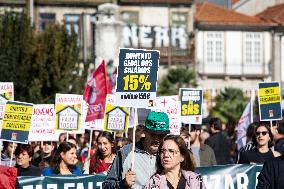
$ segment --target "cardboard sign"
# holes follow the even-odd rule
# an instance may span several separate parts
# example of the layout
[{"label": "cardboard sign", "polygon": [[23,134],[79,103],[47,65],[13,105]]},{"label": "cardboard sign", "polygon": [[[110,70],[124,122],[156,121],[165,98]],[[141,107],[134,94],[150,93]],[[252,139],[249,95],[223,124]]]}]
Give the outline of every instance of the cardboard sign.
[{"label": "cardboard sign", "polygon": [[279,82],[263,82],[259,84],[258,96],[259,104],[260,120],[263,121],[275,120],[279,120],[282,119],[281,104],[281,91]]},{"label": "cardboard sign", "polygon": [[203,91],[199,89],[185,88],[180,88],[179,95],[180,93],[181,101],[181,121],[186,124],[202,124],[202,111],[203,95]]},{"label": "cardboard sign", "polygon": [[141,108],[148,108],[153,106],[153,103],[156,98],[157,80],[157,75],[159,64],[159,51],[148,50],[130,49],[120,49],[119,58],[119,64],[118,69],[116,91],[115,96],[116,102],[116,106],[132,107]]},{"label": "cardboard sign", "polygon": [[115,96],[107,94],[106,105],[106,110],[104,118],[104,130],[107,131],[115,131],[113,132],[119,131],[126,132],[128,131],[129,117],[129,108],[123,107],[114,106],[114,97]]},{"label": "cardboard sign", "polygon": [[55,132],[55,111],[54,104],[36,104],[38,105],[34,105],[32,117],[30,130],[29,137],[29,141],[56,141],[58,140],[57,135]]},{"label": "cardboard sign", "polygon": [[9,101],[6,103],[5,110],[2,125],[2,127],[1,138],[6,141],[9,141],[21,143],[28,143],[28,138],[31,121],[32,114],[33,110],[33,104],[21,102],[13,101]]},{"label": "cardboard sign", "polygon": [[56,117],[55,121],[56,129],[60,130],[69,131],[79,131],[80,127],[83,123],[82,117],[83,107],[83,96],[81,95],[67,94],[56,94],[56,102],[55,107],[56,113]]},{"label": "cardboard sign", "polygon": [[153,109],[153,111],[159,112],[163,112],[167,113],[168,117],[169,117],[170,133],[171,134],[175,135],[179,135],[180,134],[181,122],[181,113],[180,102],[177,95],[173,95],[175,96],[171,96],[157,97],[155,102],[155,106]]}]

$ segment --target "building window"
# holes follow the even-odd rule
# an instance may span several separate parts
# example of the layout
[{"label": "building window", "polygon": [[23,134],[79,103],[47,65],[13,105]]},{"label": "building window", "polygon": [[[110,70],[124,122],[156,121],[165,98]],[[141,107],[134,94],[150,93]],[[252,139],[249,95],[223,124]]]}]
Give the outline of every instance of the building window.
[{"label": "building window", "polygon": [[121,13],[121,17],[123,21],[127,24],[134,25],[138,25],[139,23],[139,15],[138,11],[122,11]]},{"label": "building window", "polygon": [[246,64],[251,65],[261,65],[262,63],[262,59],[263,55],[262,48],[263,50],[262,43],[261,34],[259,33],[245,33],[244,42],[244,51],[245,49],[244,56],[245,56],[244,59]]},{"label": "building window", "polygon": [[172,12],[171,15],[171,26],[174,27],[181,27],[187,29],[188,23],[188,14],[184,12]]},{"label": "building window", "polygon": [[39,16],[39,28],[40,26],[39,30],[42,31],[46,29],[49,25],[55,24],[56,18],[56,17],[55,13],[40,13]]},{"label": "building window", "polygon": [[223,37],[224,39],[223,33],[213,32],[206,32],[205,50],[206,62],[216,64],[223,64],[224,60],[224,42]]},{"label": "building window", "polygon": [[78,44],[80,44],[81,28],[80,15],[70,14],[65,14],[64,16],[64,20],[65,26],[70,35],[72,30],[77,34],[78,40]]}]

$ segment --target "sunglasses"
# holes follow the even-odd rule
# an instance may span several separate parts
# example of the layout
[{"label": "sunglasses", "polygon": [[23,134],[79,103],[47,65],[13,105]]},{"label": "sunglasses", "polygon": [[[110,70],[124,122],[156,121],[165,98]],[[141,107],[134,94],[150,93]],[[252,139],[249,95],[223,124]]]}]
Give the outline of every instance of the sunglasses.
[{"label": "sunglasses", "polygon": [[260,136],[260,135],[264,136],[269,133],[267,132],[269,131],[263,131],[261,132],[256,132],[256,136]]}]

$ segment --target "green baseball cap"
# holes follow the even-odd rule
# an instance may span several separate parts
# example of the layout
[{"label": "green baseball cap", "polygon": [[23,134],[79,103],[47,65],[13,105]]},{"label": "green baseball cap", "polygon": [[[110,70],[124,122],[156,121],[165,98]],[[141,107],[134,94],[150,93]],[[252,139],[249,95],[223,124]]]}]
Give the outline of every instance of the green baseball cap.
[{"label": "green baseball cap", "polygon": [[153,111],[148,114],[148,115],[145,122],[145,130],[148,132],[158,134],[168,134],[170,133],[169,126],[169,119],[167,114],[163,112],[155,112]]}]

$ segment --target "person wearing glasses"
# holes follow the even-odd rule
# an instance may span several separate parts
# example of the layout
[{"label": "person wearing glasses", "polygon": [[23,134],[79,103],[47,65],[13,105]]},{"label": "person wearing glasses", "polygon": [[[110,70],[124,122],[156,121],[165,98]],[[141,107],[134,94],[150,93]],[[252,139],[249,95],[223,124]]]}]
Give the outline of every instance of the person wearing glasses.
[{"label": "person wearing glasses", "polygon": [[156,172],[150,179],[143,187],[143,189],[156,189],[160,188],[167,189],[175,189],[179,188],[188,189],[204,189],[206,188],[202,180],[201,175],[194,172],[194,167],[193,163],[190,159],[189,155],[189,151],[187,148],[186,144],[183,139],[179,136],[173,135],[168,135],[163,138],[158,150],[159,153],[156,158]]},{"label": "person wearing glasses", "polygon": [[272,159],[276,157],[280,156],[280,153],[276,151],[272,148],[273,146],[273,136],[269,126],[268,122],[259,122],[255,128],[254,135],[252,140],[256,147],[256,148],[246,151],[240,154],[239,164],[262,164],[268,160]]}]

